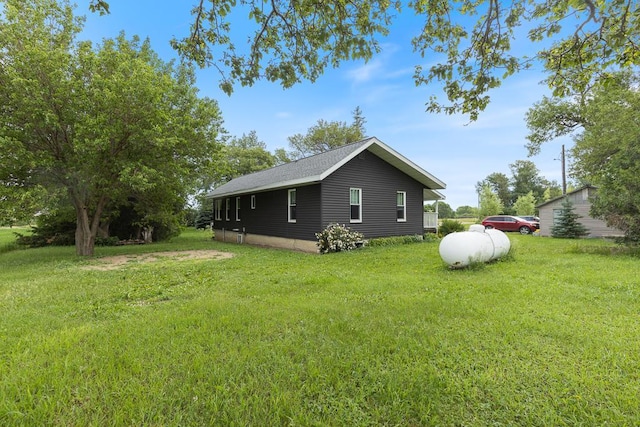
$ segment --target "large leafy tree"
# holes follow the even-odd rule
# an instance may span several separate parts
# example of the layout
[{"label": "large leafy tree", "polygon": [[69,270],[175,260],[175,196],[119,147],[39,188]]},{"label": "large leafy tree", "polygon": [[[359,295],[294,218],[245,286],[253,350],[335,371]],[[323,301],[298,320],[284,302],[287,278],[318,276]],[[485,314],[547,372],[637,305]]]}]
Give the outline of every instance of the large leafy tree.
[{"label": "large leafy tree", "polygon": [[479,209],[479,214],[481,218],[492,215],[503,213],[504,207],[499,197],[494,193],[489,185],[484,185],[481,189],[479,194],[480,198]]},{"label": "large leafy tree", "polygon": [[45,199],[47,197],[46,190],[40,186],[31,186],[25,189],[22,183],[16,184],[23,187],[18,189],[8,180],[0,184],[0,226],[12,226],[17,223],[26,223],[31,221],[36,213],[41,210]]},{"label": "large leafy tree", "polygon": [[[483,1],[461,0],[413,0],[406,3],[399,0],[375,0],[364,2],[337,0],[272,0],[227,0],[211,1],[199,0],[193,10],[193,22],[189,34],[172,42],[182,56],[202,66],[216,67],[221,74],[220,87],[229,94],[236,84],[251,85],[260,79],[279,82],[287,88],[304,79],[315,81],[327,67],[337,67],[344,61],[358,59],[368,60],[381,49],[381,37],[386,36],[393,18],[400,13],[414,13],[424,18],[422,30],[412,40],[413,50],[428,59],[429,66],[416,65],[414,75],[416,85],[441,80],[448,102],[442,102],[434,97],[428,103],[428,110],[468,114],[473,121],[489,102],[488,91],[500,85],[502,80],[537,63],[541,63],[547,74],[546,82],[556,95],[585,94],[594,82],[616,69],[640,65],[640,5],[635,0],[544,0]],[[93,11],[108,12],[108,0],[91,0]],[[523,53],[522,42],[532,44],[531,53]]]},{"label": "large leafy tree", "polygon": [[530,192],[525,195],[518,197],[513,206],[513,210],[516,215],[533,215],[535,211],[536,199],[531,190]]},{"label": "large leafy tree", "polygon": [[519,198],[525,196],[531,192],[537,201],[543,200],[545,190],[553,185],[547,179],[540,175],[540,172],[533,161],[526,160],[518,160],[509,165],[512,175],[511,185],[512,189],[511,194],[511,202],[514,203]]},{"label": "large leafy tree", "polygon": [[364,124],[367,122],[358,106],[353,112],[353,120],[351,124],[341,121],[327,121],[320,119],[317,124],[308,129],[307,134],[296,134],[288,138],[289,144],[291,150],[286,153],[288,158],[294,160],[320,153],[351,143],[356,142],[365,138],[365,129]]},{"label": "large leafy tree", "polygon": [[545,202],[556,198],[561,196],[562,194],[562,189],[558,186],[551,186],[544,190],[542,202]]},{"label": "large leafy tree", "polygon": [[0,18],[0,109],[0,153],[9,153],[0,157],[0,182],[13,182],[13,189],[18,191],[41,186],[52,191],[63,189],[76,214],[75,251],[80,255],[92,255],[96,236],[104,211],[110,206],[118,206],[133,197],[144,202],[150,216],[165,216],[179,199],[185,197],[217,148],[216,138],[220,124],[219,111],[214,101],[198,98],[193,70],[188,67],[163,63],[150,48],[149,43],[121,36],[114,40],[105,40],[98,47],[88,42],[77,42],[76,37],[82,27],[82,19],[74,17],[71,5],[50,0],[5,0]]},{"label": "large leafy tree", "polygon": [[640,242],[640,90],[640,76],[622,76],[616,85],[609,84],[594,91],[594,96],[585,109],[586,126],[581,134],[576,136],[575,143],[572,153],[575,160],[572,171],[580,181],[594,183],[599,189],[592,206],[592,212],[595,216],[605,219],[608,224],[624,231],[628,241]]},{"label": "large leafy tree", "polygon": [[265,143],[259,139],[256,131],[250,131],[249,134],[244,134],[240,137],[234,137],[230,138],[220,151],[217,152],[212,170],[214,174],[211,178],[211,182],[209,187],[214,187],[229,181],[234,178],[261,170],[269,168],[275,165],[276,161],[276,157],[268,151]]},{"label": "large leafy tree", "polygon": [[[539,171],[533,162],[526,160],[518,160],[513,163],[508,165],[511,171],[511,178],[502,173],[492,173],[483,180],[476,184],[476,191],[480,194],[484,186],[488,186],[496,196],[500,199],[505,213],[515,214],[525,206],[516,207],[516,204],[520,199],[522,204],[525,199],[530,204],[530,193],[533,197],[533,201],[534,205],[545,200],[545,194],[552,195],[561,194],[560,186],[554,181],[549,181],[541,175]],[[532,214],[534,210],[527,208],[527,214]],[[526,214],[521,211],[520,214]]]},{"label": "large leafy tree", "polygon": [[512,197],[510,185],[511,185],[510,181],[507,175],[503,173],[494,172],[489,175],[483,180],[476,184],[476,191],[479,195],[484,186],[488,185],[491,189],[498,197],[502,203],[506,210],[512,205]]},{"label": "large leafy tree", "polygon": [[628,73],[617,73],[607,81],[593,88],[589,97],[585,99],[570,98],[556,99],[545,99],[534,106],[527,115],[527,123],[530,129],[529,148],[532,153],[538,152],[543,143],[563,135],[573,135],[575,143],[571,151],[573,161],[570,173],[580,182],[598,186],[597,196],[593,202],[591,214],[624,231],[627,239],[634,242],[640,241],[640,91],[640,76]]}]

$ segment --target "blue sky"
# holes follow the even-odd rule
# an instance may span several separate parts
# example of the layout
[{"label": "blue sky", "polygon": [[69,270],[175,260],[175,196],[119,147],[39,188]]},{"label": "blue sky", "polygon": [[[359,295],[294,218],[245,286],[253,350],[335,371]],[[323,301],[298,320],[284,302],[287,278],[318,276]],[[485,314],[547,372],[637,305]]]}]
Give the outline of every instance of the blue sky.
[{"label": "blue sky", "polygon": [[[432,94],[445,101],[439,84],[416,87],[412,78],[415,64],[429,65],[428,59],[413,53],[410,41],[420,28],[420,21],[409,10],[396,20],[388,37],[382,40],[382,51],[368,62],[345,62],[337,69],[329,69],[314,83],[305,82],[286,90],[276,83],[261,82],[251,87],[237,87],[230,97],[218,88],[219,73],[214,69],[198,70],[198,85],[201,95],[217,100],[223,115],[225,129],[235,137],[254,130],[270,151],[280,147],[288,149],[288,137],[298,133],[304,133],[320,119],[351,122],[353,110],[359,105],[366,120],[367,135],[376,137],[421,167],[446,183],[445,202],[455,208],[464,205],[477,206],[475,184],[493,172],[501,172],[511,177],[509,165],[517,160],[532,160],[544,178],[561,182],[561,165],[559,160],[562,143],[569,144],[566,140],[545,144],[540,155],[528,158],[525,146],[527,131],[524,119],[526,111],[548,91],[540,82],[544,76],[537,70],[527,71],[510,78],[498,89],[490,93],[492,101],[476,122],[469,122],[468,117],[426,113],[425,105]],[[78,0],[76,14],[88,16],[81,38],[99,42],[104,38],[116,37],[123,29],[127,36],[148,37],[155,51],[166,61],[177,57],[169,45],[169,40],[187,35],[192,19],[190,12],[192,1],[160,0],[110,0],[110,15],[101,16],[88,11],[89,0]]]}]

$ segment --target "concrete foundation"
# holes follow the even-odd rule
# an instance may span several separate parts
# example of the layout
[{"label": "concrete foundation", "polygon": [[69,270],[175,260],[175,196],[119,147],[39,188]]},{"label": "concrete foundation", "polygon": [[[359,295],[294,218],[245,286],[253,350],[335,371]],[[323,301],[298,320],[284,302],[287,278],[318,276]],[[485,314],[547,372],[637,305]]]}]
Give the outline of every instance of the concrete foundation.
[{"label": "concrete foundation", "polygon": [[245,233],[236,230],[214,229],[215,240],[225,242],[263,246],[278,248],[313,253],[319,253],[317,241],[312,241],[286,238]]}]

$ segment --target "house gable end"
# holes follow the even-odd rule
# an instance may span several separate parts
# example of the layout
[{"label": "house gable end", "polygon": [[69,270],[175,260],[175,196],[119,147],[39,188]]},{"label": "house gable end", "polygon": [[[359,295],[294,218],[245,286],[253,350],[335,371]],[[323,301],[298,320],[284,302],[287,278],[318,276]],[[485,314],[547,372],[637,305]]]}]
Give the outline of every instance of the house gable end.
[{"label": "house gable end", "polygon": [[[342,167],[356,157],[361,156],[363,152],[368,151],[374,154],[383,160],[424,185],[428,190],[446,189],[446,184],[389,147],[374,137],[359,148],[327,170],[320,176],[320,180],[323,180]],[[432,192],[438,198],[443,198],[437,191]]]},{"label": "house gable end", "polygon": [[[322,214],[322,224],[337,223],[345,224],[362,233],[368,238],[401,235],[423,234],[423,184],[370,151],[365,151],[348,162],[321,182]],[[357,220],[352,220],[351,203],[351,194],[353,189],[358,189],[361,196],[361,213]],[[403,194],[403,218],[398,221],[398,192]]]}]

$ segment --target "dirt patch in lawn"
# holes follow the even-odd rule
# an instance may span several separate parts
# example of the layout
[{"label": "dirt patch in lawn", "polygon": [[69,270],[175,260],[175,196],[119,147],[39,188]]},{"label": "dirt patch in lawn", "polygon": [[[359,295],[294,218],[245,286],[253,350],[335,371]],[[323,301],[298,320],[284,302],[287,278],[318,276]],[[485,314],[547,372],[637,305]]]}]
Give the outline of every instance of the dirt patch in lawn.
[{"label": "dirt patch in lawn", "polygon": [[95,263],[84,267],[85,269],[96,270],[112,270],[122,268],[128,265],[149,263],[168,259],[175,261],[199,260],[204,259],[219,260],[231,258],[234,254],[213,250],[194,250],[190,251],[172,251],[122,255],[97,258]]}]

